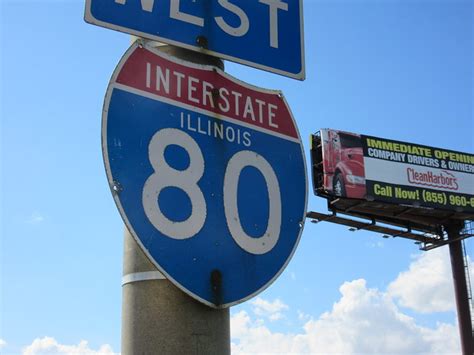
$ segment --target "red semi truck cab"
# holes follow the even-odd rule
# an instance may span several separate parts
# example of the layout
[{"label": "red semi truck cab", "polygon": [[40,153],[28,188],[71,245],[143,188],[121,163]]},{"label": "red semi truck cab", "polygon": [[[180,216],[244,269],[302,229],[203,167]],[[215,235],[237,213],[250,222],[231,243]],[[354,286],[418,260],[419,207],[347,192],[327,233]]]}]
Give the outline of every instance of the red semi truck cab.
[{"label": "red semi truck cab", "polygon": [[319,193],[351,198],[365,198],[366,194],[363,151],[360,135],[341,131],[327,129],[323,129],[317,134],[313,136],[312,150],[315,150],[312,154],[313,164],[319,164],[319,174],[313,178],[313,184]]}]

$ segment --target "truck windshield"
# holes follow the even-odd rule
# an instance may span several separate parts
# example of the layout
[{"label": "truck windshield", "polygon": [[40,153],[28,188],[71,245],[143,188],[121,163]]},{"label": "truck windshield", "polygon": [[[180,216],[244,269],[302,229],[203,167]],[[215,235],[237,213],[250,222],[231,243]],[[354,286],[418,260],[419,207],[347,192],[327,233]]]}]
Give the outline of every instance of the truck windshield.
[{"label": "truck windshield", "polygon": [[361,138],[358,136],[341,133],[339,133],[341,145],[344,148],[358,148],[362,147],[362,145]]}]

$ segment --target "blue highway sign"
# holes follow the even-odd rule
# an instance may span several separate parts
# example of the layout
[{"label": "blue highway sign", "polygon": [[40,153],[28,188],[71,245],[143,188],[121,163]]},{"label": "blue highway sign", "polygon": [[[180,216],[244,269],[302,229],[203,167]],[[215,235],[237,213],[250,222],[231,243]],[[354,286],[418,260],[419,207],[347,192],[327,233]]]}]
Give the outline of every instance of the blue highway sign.
[{"label": "blue highway sign", "polygon": [[141,37],[186,48],[301,80],[305,79],[302,0],[151,0],[86,0],[85,20],[89,23],[135,35]]},{"label": "blue highway sign", "polygon": [[294,120],[281,92],[260,89],[237,80],[214,67],[193,64],[176,59],[145,45],[133,44],[121,60],[110,82],[104,103],[102,135],[104,157],[108,180],[121,215],[129,230],[149,258],[168,279],[191,296],[212,307],[227,307],[241,302],[257,294],[270,285],[284,269],[296,249],[305,221],[307,193],[306,169],[302,143]]}]

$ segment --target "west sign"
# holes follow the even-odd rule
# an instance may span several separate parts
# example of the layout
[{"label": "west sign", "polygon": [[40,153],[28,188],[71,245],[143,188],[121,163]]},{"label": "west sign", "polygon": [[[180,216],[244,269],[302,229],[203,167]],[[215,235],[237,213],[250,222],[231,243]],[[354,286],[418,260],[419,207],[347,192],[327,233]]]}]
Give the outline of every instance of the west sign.
[{"label": "west sign", "polygon": [[302,0],[151,0],[86,0],[85,21],[89,23],[153,40],[197,51],[250,66],[301,80],[305,79]]}]

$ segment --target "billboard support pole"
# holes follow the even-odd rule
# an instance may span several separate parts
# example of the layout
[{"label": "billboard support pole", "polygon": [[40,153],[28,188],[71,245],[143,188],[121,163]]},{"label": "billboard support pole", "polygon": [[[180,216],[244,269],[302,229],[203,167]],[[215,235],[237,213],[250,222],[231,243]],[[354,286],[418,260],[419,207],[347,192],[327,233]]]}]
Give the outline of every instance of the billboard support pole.
[{"label": "billboard support pole", "polygon": [[[149,260],[125,226],[124,237],[124,251],[122,293],[122,325],[121,354],[230,354],[230,322],[229,309],[215,309],[207,306],[192,298],[180,290],[167,280]],[[223,69],[223,63],[220,59],[212,57],[171,46],[158,46],[158,49],[182,59],[197,63],[217,66]]]},{"label": "billboard support pole", "polygon": [[[469,303],[468,293],[464,261],[464,257],[461,240],[450,242],[449,246],[451,263],[455,294],[459,328],[461,341],[462,353],[465,355],[470,355],[474,354],[474,344],[473,333]],[[454,240],[459,238],[460,233],[464,226],[464,222],[457,222],[446,226],[448,236],[448,240]]]}]

